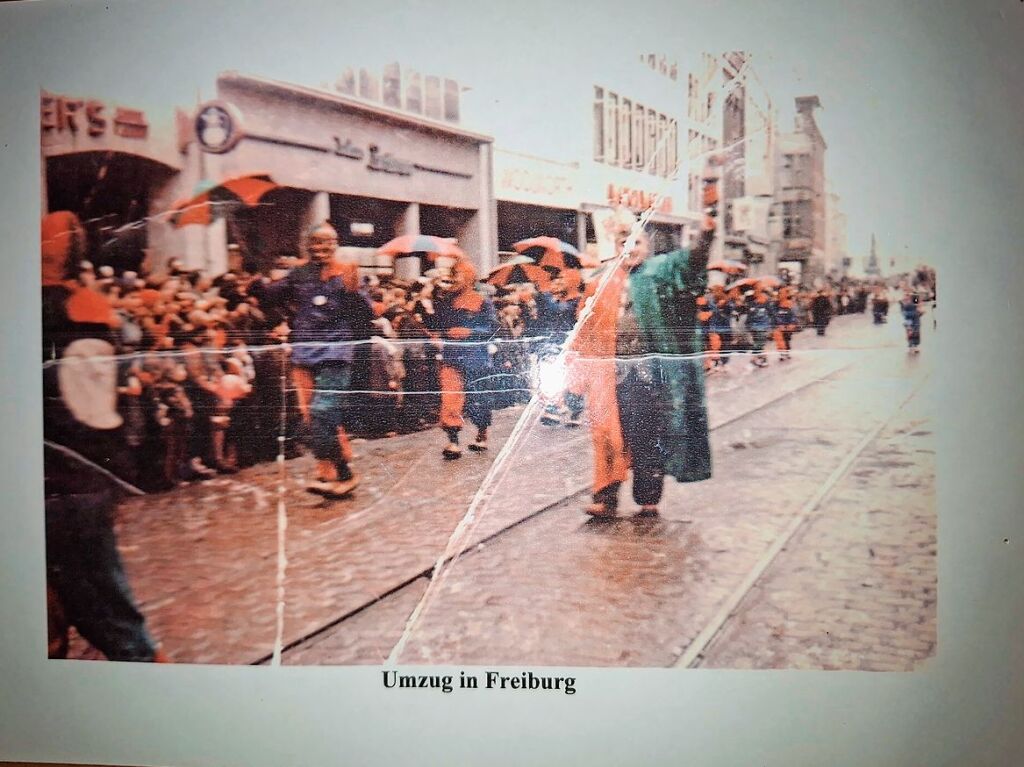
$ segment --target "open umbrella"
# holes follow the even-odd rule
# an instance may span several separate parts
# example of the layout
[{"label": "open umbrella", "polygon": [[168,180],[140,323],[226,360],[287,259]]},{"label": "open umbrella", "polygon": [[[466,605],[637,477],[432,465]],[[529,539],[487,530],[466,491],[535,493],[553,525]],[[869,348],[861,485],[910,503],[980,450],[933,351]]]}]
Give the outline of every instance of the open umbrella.
[{"label": "open umbrella", "polygon": [[250,207],[257,205],[263,196],[279,187],[267,173],[253,173],[228,179],[219,183],[208,180],[199,181],[190,197],[179,200],[172,205],[170,219],[172,224],[178,228],[191,224],[209,224],[213,219],[214,209],[217,203],[234,202],[241,202]]},{"label": "open umbrella", "polygon": [[[577,298],[581,295],[581,291],[583,287],[583,279],[582,274],[579,270],[573,269],[569,269],[553,271],[551,268],[544,268],[550,274],[552,282],[557,278],[561,277],[562,281],[562,287],[564,294],[567,298]],[[555,287],[552,283],[543,288],[544,292],[551,292]]]},{"label": "open umbrella", "polygon": [[747,265],[739,261],[725,259],[721,259],[709,263],[707,267],[707,271],[720,271],[729,275],[738,275],[747,271]]},{"label": "open umbrella", "polygon": [[772,275],[761,277],[757,279],[762,287],[777,288],[783,284],[781,279]]},{"label": "open umbrella", "polygon": [[725,290],[730,291],[735,288],[743,289],[749,287],[755,287],[758,283],[758,278],[748,277],[736,281],[727,286]]},{"label": "open umbrella", "polygon": [[597,265],[570,244],[553,237],[541,236],[526,239],[513,244],[513,248],[518,252],[537,260],[538,265],[554,267],[560,269],[568,269],[591,268]]},{"label": "open umbrella", "polygon": [[400,236],[386,243],[378,249],[378,253],[393,257],[417,255],[423,253],[433,260],[438,256],[456,258],[462,258],[466,256],[455,243],[455,239],[419,234]]},{"label": "open umbrella", "polygon": [[504,264],[491,271],[484,282],[499,287],[515,284],[526,283],[533,283],[540,288],[546,288],[550,282],[550,276],[543,268],[529,263]]}]

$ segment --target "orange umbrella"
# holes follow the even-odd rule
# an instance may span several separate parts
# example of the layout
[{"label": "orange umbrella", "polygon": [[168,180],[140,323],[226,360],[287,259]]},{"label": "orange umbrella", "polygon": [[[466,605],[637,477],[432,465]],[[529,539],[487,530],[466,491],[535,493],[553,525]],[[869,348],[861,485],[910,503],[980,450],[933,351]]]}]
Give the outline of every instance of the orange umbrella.
[{"label": "orange umbrella", "polygon": [[758,283],[758,279],[752,277],[748,277],[739,280],[727,286],[726,290],[730,291],[737,288],[741,290],[748,287],[755,287]]},{"label": "orange umbrella", "polygon": [[725,259],[721,259],[709,263],[707,267],[707,271],[720,271],[726,274],[733,275],[741,274],[747,271],[747,265],[739,261]]},{"label": "orange umbrella", "polygon": [[536,265],[519,263],[500,266],[493,270],[484,281],[499,288],[510,284],[533,283],[543,290],[550,284],[550,276],[544,269]]},{"label": "orange umbrella", "polygon": [[212,222],[216,203],[239,201],[250,207],[257,205],[263,196],[279,187],[266,173],[253,173],[229,179],[220,183],[200,181],[191,197],[179,200],[172,205],[170,220],[177,229],[190,224],[208,224]]},{"label": "orange umbrella", "polygon": [[434,259],[438,256],[456,258],[464,258],[465,254],[457,245],[454,239],[420,234],[414,234],[397,237],[379,248],[378,253],[389,256],[395,257],[425,253],[429,258]]},{"label": "orange umbrella", "polygon": [[[564,288],[564,294],[566,298],[578,298],[581,294],[581,289],[583,285],[583,278],[581,272],[575,269],[568,269],[555,271],[549,268],[544,268],[551,276],[551,281],[561,276]],[[549,292],[554,286],[548,284],[546,292]]]},{"label": "orange umbrella", "polygon": [[779,287],[782,283],[781,279],[775,276],[768,275],[757,279],[762,287],[767,287],[774,288]]},{"label": "orange umbrella", "polygon": [[598,266],[570,244],[553,237],[541,236],[526,239],[513,244],[513,249],[520,253],[535,258],[539,258],[538,265],[564,269],[592,268]]}]

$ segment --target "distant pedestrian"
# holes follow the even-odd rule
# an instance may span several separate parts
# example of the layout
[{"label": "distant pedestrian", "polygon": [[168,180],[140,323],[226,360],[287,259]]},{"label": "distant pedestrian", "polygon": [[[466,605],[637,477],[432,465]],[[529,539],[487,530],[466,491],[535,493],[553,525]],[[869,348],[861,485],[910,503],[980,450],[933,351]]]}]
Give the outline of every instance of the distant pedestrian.
[{"label": "distant pedestrian", "polygon": [[824,336],[832,314],[832,303],[828,294],[824,289],[819,289],[812,298],[810,307],[813,321],[818,336]]},{"label": "distant pedestrian", "polygon": [[917,292],[907,289],[900,304],[905,329],[909,352],[914,354],[919,353],[921,337],[920,333],[921,325],[920,318],[923,312],[920,301],[920,296]]}]

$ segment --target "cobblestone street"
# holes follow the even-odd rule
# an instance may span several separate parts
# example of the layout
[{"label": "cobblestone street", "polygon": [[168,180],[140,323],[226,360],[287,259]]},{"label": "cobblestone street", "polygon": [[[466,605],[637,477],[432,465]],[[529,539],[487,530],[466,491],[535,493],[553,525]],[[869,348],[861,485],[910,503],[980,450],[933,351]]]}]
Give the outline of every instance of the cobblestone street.
[{"label": "cobblestone street", "polygon": [[[588,431],[534,426],[479,518],[467,548],[426,603],[399,661],[428,663],[765,668],[909,669],[934,653],[936,588],[933,435],[928,338],[920,358],[907,355],[898,323],[874,327],[866,315],[837,318],[824,340],[807,331],[796,336],[794,360],[753,371],[744,358],[734,360],[730,374],[708,379],[714,479],[687,486],[668,481],[660,520],[633,520],[629,503],[614,522],[594,521],[581,514],[591,471]],[[310,458],[286,461],[287,559],[284,645],[285,664],[376,664],[386,659],[426,588],[431,571],[522,409],[497,412],[491,452],[448,463],[440,459],[441,434],[431,431],[356,444],[363,483],[352,500],[326,503],[302,489]],[[277,465],[270,464],[172,492],[129,500],[120,508],[119,537],[130,580],[154,633],[177,663],[266,663],[274,647],[277,594]]]}]

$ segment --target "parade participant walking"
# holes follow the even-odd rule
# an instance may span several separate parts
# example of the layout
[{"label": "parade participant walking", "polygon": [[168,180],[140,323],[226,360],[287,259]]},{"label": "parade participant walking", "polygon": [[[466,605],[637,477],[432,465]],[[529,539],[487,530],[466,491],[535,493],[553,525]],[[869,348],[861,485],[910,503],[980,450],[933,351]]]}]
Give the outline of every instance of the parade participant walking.
[{"label": "parade participant walking", "polygon": [[449,440],[442,452],[444,459],[455,459],[461,456],[459,437],[466,416],[477,429],[475,440],[468,448],[479,453],[487,449],[488,429],[491,423],[491,396],[478,390],[488,388],[492,381],[489,343],[494,337],[497,329],[496,317],[491,303],[474,290],[476,271],[471,263],[462,258],[447,266],[439,265],[439,277],[421,300],[424,325],[433,332],[441,346],[441,363],[439,373],[441,396],[440,424]]},{"label": "parade participant walking", "polygon": [[790,286],[780,287],[774,319],[774,337],[776,348],[779,353],[781,361],[788,361],[791,357],[791,338],[797,327],[797,318],[794,305],[793,290]]},{"label": "parade participant walking", "polygon": [[713,312],[711,306],[711,298],[706,294],[701,296],[697,297],[697,317],[700,327],[701,337],[703,344],[703,362],[705,374],[711,373],[714,366],[714,355],[712,351],[711,344],[710,324]]},{"label": "parade participant walking", "polygon": [[920,333],[921,325],[920,318],[923,312],[920,302],[920,295],[916,292],[907,289],[900,304],[908,345],[909,352],[915,354],[920,352]]},{"label": "parade participant walking", "polygon": [[64,211],[47,214],[42,220],[42,266],[44,437],[47,443],[44,460],[44,476],[49,633],[49,657],[66,657],[70,625],[110,660],[157,662],[168,660],[154,643],[130,590],[117,546],[113,513],[120,486],[116,479],[126,466],[121,417],[117,412],[117,364],[112,331],[117,323],[113,308],[104,296],[67,278],[84,253],[85,234],[76,216]]},{"label": "parade participant walking", "polygon": [[759,368],[767,366],[768,360],[765,350],[767,339],[772,327],[772,320],[768,296],[762,287],[757,286],[752,300],[747,308],[747,326],[751,335],[751,350],[753,354],[751,364],[755,367]]},{"label": "parade participant walking", "polygon": [[876,288],[872,300],[872,304],[873,324],[885,324],[889,308],[889,301],[887,293],[884,288]]},{"label": "parade participant walking", "polygon": [[339,236],[326,220],[308,232],[309,262],[293,269],[278,282],[261,281],[250,286],[249,290],[262,304],[283,307],[289,316],[292,371],[292,380],[306,427],[309,445],[317,461],[315,474],[307,489],[333,498],[350,495],[360,481],[351,466],[352,453],[345,429],[347,411],[345,397],[351,382],[356,355],[355,342],[368,340],[374,332],[374,314],[367,299],[359,292],[354,268],[335,259]]},{"label": "parade participant walking", "polygon": [[[730,359],[729,351],[732,347],[731,324],[732,306],[726,294],[724,287],[719,284],[711,288],[711,297],[709,305],[711,310],[711,317],[709,323],[709,352],[715,368],[724,372],[728,370],[727,365]],[[725,354],[720,353],[725,349]]]},{"label": "parade participant walking", "polygon": [[[629,251],[616,261],[584,311],[574,344],[582,370],[594,452],[593,502],[586,512],[597,517],[613,516],[617,512],[619,488],[633,469],[633,497],[643,516],[656,516],[666,473],[685,483],[711,477],[711,462],[696,298],[705,292],[707,261],[715,230],[714,215],[717,211],[717,188],[714,180],[706,173],[704,199],[708,214],[694,247],[651,257],[648,237],[641,232]],[[616,233],[617,252],[622,253],[630,235],[629,227],[622,225]]]},{"label": "parade participant walking", "polygon": [[831,300],[827,292],[823,289],[819,289],[811,300],[810,307],[813,320],[818,336],[824,336],[827,327],[831,319],[833,309]]},{"label": "parade participant walking", "polygon": [[530,336],[540,336],[545,339],[537,348],[536,366],[542,395],[548,400],[540,423],[547,425],[557,425],[563,423],[563,414],[577,425],[581,410],[569,406],[567,415],[562,400],[578,401],[564,394],[562,376],[555,376],[558,380],[548,381],[555,360],[561,352],[567,337],[574,325],[578,311],[581,278],[577,270],[564,270],[553,277],[548,289],[539,291],[536,296],[536,319],[526,327]]}]

